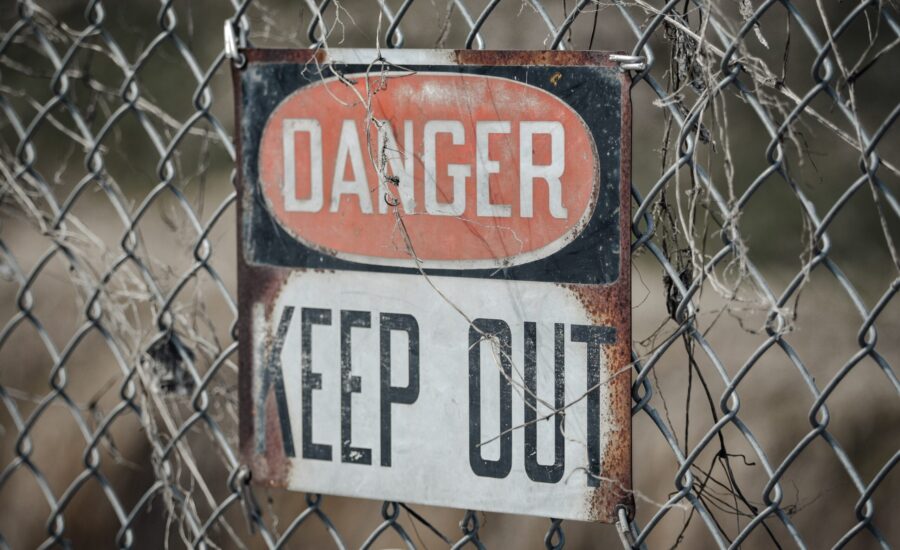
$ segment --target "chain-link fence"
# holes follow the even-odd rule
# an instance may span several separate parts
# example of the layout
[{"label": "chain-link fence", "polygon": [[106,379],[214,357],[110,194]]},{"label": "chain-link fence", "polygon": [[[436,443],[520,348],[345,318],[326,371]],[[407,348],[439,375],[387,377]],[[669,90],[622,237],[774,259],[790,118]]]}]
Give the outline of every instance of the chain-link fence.
[{"label": "chain-link fence", "polygon": [[[0,4],[0,348],[0,547],[58,546],[378,547],[391,546],[592,547],[620,541],[627,546],[888,546],[898,542],[900,385],[892,366],[900,357],[900,260],[897,253],[900,89],[900,26],[891,0],[832,2],[824,0],[419,0],[225,1],[8,0]],[[622,68],[633,72],[634,464],[636,515],[612,526],[289,493],[253,485],[237,455],[236,328],[232,100],[223,30],[257,46],[585,49],[618,50],[637,58]]]}]

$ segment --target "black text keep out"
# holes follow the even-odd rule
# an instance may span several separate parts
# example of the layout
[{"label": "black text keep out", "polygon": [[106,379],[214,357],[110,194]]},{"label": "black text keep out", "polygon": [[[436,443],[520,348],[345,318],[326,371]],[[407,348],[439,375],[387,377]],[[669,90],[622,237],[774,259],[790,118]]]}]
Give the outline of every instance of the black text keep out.
[{"label": "black text keep out", "polygon": [[[372,465],[372,449],[353,445],[351,412],[355,399],[377,399],[380,418],[380,467],[391,467],[392,411],[394,407],[415,407],[422,384],[429,383],[428,370],[421,367],[429,352],[421,347],[419,322],[410,314],[284,306],[274,336],[270,341],[257,383],[255,419],[256,453],[266,452],[266,403],[271,391],[274,395],[284,452],[287,457],[367,465]],[[469,325],[468,334],[445,334],[446,338],[465,339],[469,356],[460,358],[459,364],[468,363],[468,371],[460,370],[460,384],[468,384],[468,454],[471,471],[481,477],[506,478],[512,469],[513,421],[512,407],[515,376],[513,366],[514,346],[522,345],[524,362],[521,366],[521,382],[516,384],[524,399],[524,466],[527,477],[536,482],[557,483],[563,478],[566,458],[564,436],[566,369],[587,369],[586,386],[582,390],[587,406],[587,448],[589,472],[585,484],[597,487],[600,473],[600,412],[601,369],[604,347],[615,343],[615,329],[603,326],[553,323],[553,341],[538,341],[536,321],[524,321],[522,342],[513,342],[509,323],[501,319],[477,318]],[[361,378],[353,374],[351,352],[354,333],[364,330],[378,330],[378,348],[367,351],[378,354],[380,365],[380,390],[376,396],[361,393]],[[499,380],[499,426],[500,456],[496,459],[483,459],[482,444],[487,438],[482,433],[482,368],[496,369]],[[554,381],[552,408],[563,413],[555,414],[537,404],[537,351],[539,346],[552,346]],[[392,332],[405,332],[407,345],[407,383],[401,386],[392,385]],[[321,413],[319,402],[340,401],[340,433],[313,433],[313,416]],[[337,359],[330,364],[312,364],[317,333],[328,330],[339,331],[339,348],[328,355]],[[553,463],[538,463],[537,423],[542,420],[553,421]],[[301,370],[301,395],[287,395],[284,379],[285,368]],[[332,388],[322,387],[322,370],[340,368],[340,384]],[[300,346],[300,365],[283,364],[283,352],[287,346]],[[288,400],[301,403],[302,427],[293,426],[288,410]],[[566,357],[565,339],[584,344],[582,357]],[[492,346],[498,369],[493,365],[482,364],[482,346]],[[300,323],[299,339],[286,339],[292,323]],[[434,434],[421,434],[424,440]]]}]

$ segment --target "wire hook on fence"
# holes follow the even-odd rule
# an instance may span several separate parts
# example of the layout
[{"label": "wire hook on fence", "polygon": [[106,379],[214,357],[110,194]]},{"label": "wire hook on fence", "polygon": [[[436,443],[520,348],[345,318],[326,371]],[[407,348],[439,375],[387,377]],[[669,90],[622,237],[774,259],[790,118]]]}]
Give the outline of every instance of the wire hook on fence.
[{"label": "wire hook on fence", "polygon": [[247,35],[249,28],[245,18],[241,17],[237,23],[232,19],[227,19],[224,23],[223,33],[224,45],[223,53],[226,58],[231,60],[237,68],[242,68],[246,63],[246,56],[239,50],[247,46]]},{"label": "wire hook on fence", "polygon": [[623,506],[617,507],[617,518],[615,523],[619,537],[622,543],[623,547],[629,549],[634,547],[635,540],[630,528],[630,525],[626,508]]},{"label": "wire hook on fence", "polygon": [[610,60],[618,64],[623,71],[633,70],[638,71],[643,71],[646,67],[646,57],[639,55],[611,54],[609,57]]}]

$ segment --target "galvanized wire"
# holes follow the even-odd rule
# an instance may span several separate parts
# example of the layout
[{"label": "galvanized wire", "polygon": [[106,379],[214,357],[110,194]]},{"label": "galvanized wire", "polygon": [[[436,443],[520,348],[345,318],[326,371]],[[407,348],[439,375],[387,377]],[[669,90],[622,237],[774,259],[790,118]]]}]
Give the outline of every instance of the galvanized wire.
[{"label": "galvanized wire", "polygon": [[[67,519],[87,486],[97,486],[118,529],[113,544],[140,547],[138,523],[156,506],[177,524],[175,539],[190,547],[261,545],[278,548],[303,543],[304,526],[316,521],[337,548],[348,546],[326,509],[327,497],[307,494],[303,511],[291,517],[274,518],[237,455],[237,424],[227,411],[234,398],[238,316],[233,278],[221,275],[223,251],[211,235],[233,231],[235,192],[225,194],[210,214],[191,193],[209,166],[189,174],[182,165],[210,148],[234,162],[228,90],[213,85],[242,61],[237,49],[252,43],[254,10],[262,8],[262,21],[297,10],[258,0],[221,2],[198,17],[171,0],[156,4],[155,32],[136,46],[117,20],[107,17],[110,0],[84,1],[79,16],[60,20],[37,0],[19,0],[4,23],[0,52],[0,109],[2,113],[0,275],[15,296],[0,332],[0,419],[10,458],[0,471],[0,501],[16,502],[10,479],[25,475],[47,505],[43,546],[66,545],[74,527]],[[742,1],[739,8],[702,0],[640,1],[518,0],[513,4],[536,15],[541,34],[515,37],[519,48],[603,48],[603,27],[616,15],[634,35],[620,62],[634,77],[635,109],[664,109],[671,133],[656,181],[634,181],[633,253],[656,263],[668,293],[669,329],[649,352],[634,354],[633,414],[648,419],[668,448],[674,465],[665,502],[637,505],[648,511],[641,522],[622,514],[617,534],[627,546],[643,547],[661,524],[686,510],[701,523],[706,544],[733,548],[752,540],[805,545],[809,535],[796,526],[783,478],[809,449],[826,447],[854,488],[853,525],[831,544],[892,544],[875,515],[875,503],[900,457],[896,431],[882,434],[894,452],[865,476],[830,428],[829,398],[862,363],[872,362],[896,398],[900,388],[890,357],[879,350],[877,323],[900,289],[897,265],[885,265],[891,280],[874,301],[843,272],[833,251],[831,225],[857,196],[871,194],[895,264],[891,233],[900,215],[896,192],[898,170],[882,154],[900,110],[897,102],[863,122],[850,85],[900,42],[900,26],[889,2],[861,0],[829,27],[803,6],[789,0]],[[818,379],[791,342],[791,306],[812,275],[827,274],[858,312],[858,324],[843,328],[856,334],[858,349],[827,379]],[[776,184],[789,190],[807,227],[810,247],[786,284],[774,285],[747,252],[739,217],[754,197]],[[771,456],[757,426],[753,430],[741,417],[741,383],[772,354],[788,362],[794,391],[811,401],[803,436],[782,456]],[[714,418],[690,444],[680,437],[655,398],[655,369],[682,343],[703,360],[720,387]],[[735,265],[756,291],[766,319],[754,351],[737,364],[712,343],[700,319],[703,292],[717,287],[720,272]],[[769,137],[757,154],[766,162],[739,194],[732,194],[705,151],[717,137],[709,113],[727,93],[747,106]],[[798,128],[812,119],[856,152],[858,175],[822,213],[816,190],[798,180],[790,165],[788,146]],[[378,17],[381,47],[405,47],[414,33],[403,25],[425,1],[379,2],[374,13],[358,4],[307,0],[306,22],[295,20],[294,45],[334,46],[347,18]],[[698,461],[727,438],[767,479],[763,489],[729,511],[744,520],[725,524]],[[449,547],[479,546],[489,525],[477,511],[466,511],[455,535],[442,532],[409,505],[385,501],[361,547],[376,547],[390,532],[409,548],[418,546],[409,526],[430,530]],[[721,245],[706,244],[679,260],[661,227],[660,203],[686,180],[718,227]],[[790,91],[746,45],[770,20],[789,21],[809,54],[811,85],[801,93]],[[127,417],[137,418],[150,444],[145,460],[153,478],[128,492],[110,479],[113,431]],[[47,412],[59,407],[69,414],[83,443],[77,450],[50,447],[50,451],[77,463],[61,485],[36,456],[35,434]],[[87,406],[73,396],[83,384],[100,392],[103,381],[88,381],[73,360],[92,338],[99,338],[117,368],[109,411]],[[466,26],[456,47],[490,48],[506,1],[446,0],[448,12]],[[62,338],[48,327],[47,313],[38,313],[43,282],[59,263],[73,284],[67,292],[81,305],[75,323]],[[23,359],[12,351],[17,337],[31,330],[48,366],[29,398],[5,380]],[[123,134],[141,136],[156,172],[138,188],[113,175],[134,152],[121,143]],[[179,218],[177,247],[187,259],[168,264],[146,245],[153,221],[163,215]],[[838,46],[846,36],[868,32],[873,57],[848,77]],[[85,234],[101,221],[73,214],[87,201],[107,205],[103,254],[86,253]],[[13,218],[32,228],[34,257],[23,261],[13,245]],[[180,65],[187,72],[162,91],[146,92],[162,63]],[[212,55],[190,36],[200,24],[226,31]],[[600,39],[584,45],[573,38],[573,29],[600,15]],[[560,549],[566,543],[565,524],[551,519],[544,538],[534,543]],[[197,326],[198,312],[213,301],[221,305],[207,332]],[[44,144],[50,132],[76,152],[65,154]],[[90,55],[104,58],[105,68],[92,75],[84,61]],[[737,135],[740,127],[723,125],[723,132]],[[41,81],[40,90],[20,83]]]}]

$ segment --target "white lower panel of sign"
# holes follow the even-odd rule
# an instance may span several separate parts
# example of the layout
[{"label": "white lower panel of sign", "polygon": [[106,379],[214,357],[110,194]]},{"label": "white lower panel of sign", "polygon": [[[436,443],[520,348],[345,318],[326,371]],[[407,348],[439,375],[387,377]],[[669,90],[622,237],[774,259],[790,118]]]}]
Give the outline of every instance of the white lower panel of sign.
[{"label": "white lower panel of sign", "polygon": [[[605,348],[615,342],[614,329],[595,326],[573,293],[555,284],[344,271],[308,272],[291,273],[270,310],[258,303],[254,311],[255,400],[258,405],[265,400],[260,394],[266,369],[282,369],[287,418],[280,419],[287,440],[286,449],[290,467],[286,482],[291,490],[573,519],[593,519],[591,500],[603,468],[604,448],[615,434],[607,391],[588,389],[609,378]],[[272,341],[282,344],[281,353],[272,353]],[[552,412],[564,404],[563,418]]]}]

